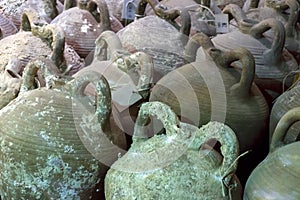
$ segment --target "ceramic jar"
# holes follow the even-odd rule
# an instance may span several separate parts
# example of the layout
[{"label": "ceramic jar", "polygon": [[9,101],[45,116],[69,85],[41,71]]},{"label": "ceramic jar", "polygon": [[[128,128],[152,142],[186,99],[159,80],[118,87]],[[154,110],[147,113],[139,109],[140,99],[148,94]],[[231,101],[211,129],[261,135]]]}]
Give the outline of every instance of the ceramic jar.
[{"label": "ceramic jar", "polygon": [[[300,199],[300,191],[299,187],[300,183],[299,175],[300,171],[300,158],[299,153],[300,149],[300,145],[299,141],[295,141],[289,144],[284,143],[284,139],[288,131],[289,127],[300,119],[300,108],[298,107],[290,110],[282,117],[277,125],[271,140],[270,151],[267,157],[255,169],[251,174],[247,182],[244,193],[244,199],[249,200],[288,199]],[[300,131],[298,127],[298,134]]]},{"label": "ceramic jar", "polygon": [[[44,59],[29,62],[24,71],[21,94],[8,105],[0,111],[0,122],[1,126],[0,137],[1,144],[0,153],[0,163],[1,167],[0,178],[0,191],[2,199],[90,199],[96,193],[97,185],[102,185],[103,179],[107,169],[123,152],[117,146],[121,140],[122,135],[117,135],[111,132],[109,124],[111,109],[111,98],[109,85],[104,77],[95,73],[84,73],[74,79],[70,80],[53,73],[55,66],[52,62]],[[35,88],[34,82],[36,74],[40,68],[47,77],[46,87]],[[94,100],[83,94],[85,87],[91,83],[95,84],[98,98]]]},{"label": "ceramic jar", "polygon": [[[170,71],[174,70],[175,68],[179,67],[188,62],[184,57],[183,54],[184,47],[188,39],[190,28],[190,16],[187,10],[181,10],[175,9],[165,10],[159,7],[159,2],[156,0],[143,0],[139,2],[139,4],[135,14],[140,17],[144,15],[148,2],[155,11],[156,15],[146,16],[138,19],[125,27],[117,33],[121,41],[124,48],[125,49],[131,52],[142,51],[153,57],[154,67],[153,82],[155,83],[162,77]],[[174,25],[174,20],[181,15],[182,23],[180,29],[180,31]]]},{"label": "ceramic jar", "polygon": [[[140,104],[148,100],[149,95],[152,84],[153,68],[153,62],[150,56],[142,52],[130,53],[124,49],[118,36],[113,31],[105,31],[97,38],[96,43],[95,52],[93,60],[90,65],[81,70],[74,75],[75,77],[86,71],[93,71],[103,75],[108,81],[112,90],[112,103],[113,107],[112,110],[114,119],[121,130],[131,136],[133,132],[134,124]],[[93,88],[88,87],[87,92],[92,94]]]},{"label": "ceramic jar", "polygon": [[[63,29],[65,35],[66,43],[73,47],[78,54],[83,58],[84,58],[94,49],[95,45],[95,41],[98,36],[104,31],[110,29],[110,24],[109,15],[108,11],[107,6],[104,0],[99,0],[83,1],[77,0],[77,6],[72,7],[72,3],[75,3],[75,0],[66,0],[65,3],[65,10],[51,21],[51,24],[55,24]],[[97,9],[99,9],[100,17]]]},{"label": "ceramic jar", "polygon": [[[115,162],[109,170],[105,178],[105,196],[107,200],[120,199],[209,199],[241,199],[241,189],[237,179],[234,174],[237,165],[236,161],[238,154],[238,144],[234,132],[227,126],[221,123],[215,122],[211,122],[199,129],[195,126],[186,123],[180,122],[175,113],[166,105],[160,102],[148,102],[141,105],[135,128],[133,138],[133,142],[128,152],[122,157]],[[163,124],[164,130],[161,134],[155,135],[148,135],[147,130],[149,120],[156,118]],[[221,149],[222,157],[216,150],[202,148],[206,142],[213,138],[221,143]]]},{"label": "ceramic jar", "polygon": [[[273,100],[281,94],[283,85],[286,87],[290,87],[294,80],[294,76],[290,76],[290,72],[299,69],[296,59],[284,48],[285,38],[285,30],[283,24],[274,18],[268,18],[257,23],[246,17],[238,6],[231,4],[223,8],[223,12],[233,16],[237,22],[239,29],[228,33],[216,36],[212,40],[216,47],[222,50],[229,50],[238,47],[243,47],[249,50],[253,55],[255,59],[256,69],[256,75],[255,82],[259,87],[268,101],[269,105],[271,105]],[[270,39],[263,34],[269,30],[272,30],[274,34],[273,40],[268,40]]]},{"label": "ceramic jar", "polygon": [[[181,67],[169,73],[165,76],[154,86],[150,95],[150,101],[160,101],[169,105],[182,120],[200,126],[209,122],[210,120],[215,121],[224,122],[232,128],[236,133],[239,141],[241,153],[250,149],[253,151],[240,159],[241,163],[240,168],[237,173],[241,181],[244,182],[252,170],[264,157],[268,150],[264,146],[268,138],[266,131],[269,114],[269,108],[263,96],[257,86],[252,82],[255,74],[255,63],[254,58],[250,52],[243,48],[237,48],[228,52],[220,50],[213,46],[212,42],[205,34],[199,33],[191,38],[196,42],[201,45],[206,57],[202,59],[196,59],[196,61]],[[237,64],[238,59],[242,64],[242,71],[240,74]]]}]

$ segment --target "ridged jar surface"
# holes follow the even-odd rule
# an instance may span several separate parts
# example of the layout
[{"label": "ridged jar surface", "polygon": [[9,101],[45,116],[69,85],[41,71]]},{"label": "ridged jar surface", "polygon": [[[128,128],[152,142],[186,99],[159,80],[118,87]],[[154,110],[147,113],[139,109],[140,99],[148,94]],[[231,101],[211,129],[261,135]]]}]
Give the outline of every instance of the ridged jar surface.
[{"label": "ridged jar surface", "polygon": [[[22,68],[25,68],[26,64],[32,59],[42,56],[43,57],[47,57],[51,55],[52,51],[50,47],[43,40],[38,37],[33,35],[30,31],[19,31],[17,34],[6,37],[0,40],[0,71],[3,71],[11,58],[16,58],[20,60]],[[64,48],[64,57],[66,61],[66,67],[69,71],[70,74],[74,74],[80,69],[84,67],[84,60],[75,52],[73,48],[66,44]]]},{"label": "ridged jar surface", "polygon": [[65,38],[67,43],[72,46],[81,57],[84,58],[94,49],[95,45],[95,41],[101,33],[100,26],[99,24],[89,11],[81,9],[77,7],[74,7],[64,11],[59,15],[51,21],[51,24],[55,24],[59,26],[64,30],[65,34]]},{"label": "ridged jar surface", "polygon": [[300,149],[300,142],[295,143],[291,144],[281,147],[274,152],[270,153],[266,159],[261,163],[257,167],[252,173],[249,178],[246,185],[244,192],[244,200],[259,200],[288,199],[292,200],[300,199],[300,157],[299,153]]},{"label": "ridged jar surface", "polygon": [[[3,199],[65,199],[90,199],[95,186],[101,179],[99,174],[100,170],[99,161],[88,152],[82,142],[76,130],[73,113],[78,111],[72,109],[72,104],[77,103],[80,111],[80,102],[70,94],[42,88],[24,93],[0,111],[0,139],[1,143],[0,150],[0,164],[1,168],[0,177],[0,192]],[[86,112],[82,112],[82,116],[88,116]]]},{"label": "ridged jar surface", "polygon": [[4,38],[5,37],[11,35],[12,35],[18,32],[18,30],[16,26],[7,18],[2,14],[0,14],[0,27]]}]

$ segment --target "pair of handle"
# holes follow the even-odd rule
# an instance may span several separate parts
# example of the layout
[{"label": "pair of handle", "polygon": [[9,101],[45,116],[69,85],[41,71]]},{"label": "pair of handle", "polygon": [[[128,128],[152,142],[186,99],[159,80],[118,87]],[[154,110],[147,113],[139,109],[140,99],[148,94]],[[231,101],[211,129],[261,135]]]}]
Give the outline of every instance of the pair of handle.
[{"label": "pair of handle", "polygon": [[[181,133],[185,129],[181,129],[181,125],[179,120],[175,113],[170,109],[172,108],[161,102],[155,101],[153,102],[147,102],[142,104],[135,124],[133,139],[133,142],[147,142],[147,139],[143,138],[146,134],[144,133],[145,127],[149,121],[150,116],[154,116],[161,121],[164,127],[167,137],[173,138],[174,143],[176,149],[176,144],[180,150],[181,146],[186,143],[186,141],[178,140],[174,139],[175,138],[181,134],[188,135],[186,140],[191,142],[187,148],[198,151],[202,145],[204,145],[208,140],[215,139],[220,142],[221,146],[221,152],[223,156],[223,160],[221,164],[216,162],[216,172],[222,176],[225,185],[229,182],[225,182],[230,180],[234,174],[237,167],[237,161],[239,152],[239,148],[237,139],[235,134],[229,127],[222,123],[216,122],[211,122],[201,128],[200,129],[196,128],[194,133],[188,134]],[[171,158],[177,155],[169,155]],[[224,191],[224,195],[226,195],[226,191]],[[156,152],[160,150],[157,148]]]},{"label": "pair of handle", "polygon": [[223,13],[228,14],[235,19],[238,24],[239,30],[244,33],[248,34],[257,39],[264,38],[263,32],[264,33],[272,28],[274,34],[273,41],[271,47],[263,53],[263,57],[267,63],[272,63],[274,64],[280,61],[284,46],[286,34],[284,26],[282,23],[274,18],[270,18],[260,21],[262,22],[257,22],[247,18],[243,10],[238,6],[234,4],[228,4],[222,11]]},{"label": "pair of handle", "polygon": [[60,71],[63,72],[66,70],[66,62],[64,56],[65,40],[64,33],[62,29],[54,25],[50,24],[41,20],[37,13],[32,10],[28,9],[26,9],[23,13],[21,19],[21,30],[26,31],[31,31],[34,36],[38,37],[48,45],[52,50],[52,54],[50,55],[51,59],[55,64],[55,65],[59,67]]},{"label": "pair of handle", "polygon": [[[176,9],[178,8],[172,9],[168,9],[161,5],[159,1],[157,0],[140,0],[138,4],[138,6],[136,10],[136,17],[141,17],[145,16],[145,12],[147,4],[149,4],[154,11],[157,16],[168,21],[177,28],[179,29],[182,34],[189,36],[190,32],[191,24],[191,19],[190,14],[189,14],[187,9]],[[175,21],[176,17],[177,18],[180,17],[182,22],[180,27]]]},{"label": "pair of handle", "polygon": [[244,48],[237,48],[228,52],[223,52],[215,47],[211,40],[208,36],[203,33],[198,33],[193,35],[187,44],[185,50],[185,55],[191,60],[195,60],[197,50],[200,46],[210,55],[213,60],[218,66],[225,67],[229,67],[231,63],[240,60],[242,64],[242,72],[241,76],[240,81],[231,87],[231,92],[240,97],[245,98],[249,97],[253,81],[255,74],[255,61],[253,55],[249,51]]}]

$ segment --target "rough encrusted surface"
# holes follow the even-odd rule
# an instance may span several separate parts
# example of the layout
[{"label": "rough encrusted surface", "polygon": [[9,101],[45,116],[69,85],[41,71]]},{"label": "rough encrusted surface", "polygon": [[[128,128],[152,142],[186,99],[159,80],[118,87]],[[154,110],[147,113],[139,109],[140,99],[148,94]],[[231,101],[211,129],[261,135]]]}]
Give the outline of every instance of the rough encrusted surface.
[{"label": "rough encrusted surface", "polygon": [[[197,128],[187,124],[181,123],[179,127],[171,121],[172,113],[168,112],[162,114],[165,110],[160,107],[156,111],[158,118],[163,120],[163,123],[166,130],[166,134],[156,135],[148,139],[136,138],[128,152],[115,163],[108,172],[105,179],[105,194],[107,200],[118,199],[128,200],[137,199],[221,199],[231,199],[228,190],[225,184],[229,184],[232,189],[231,194],[237,199],[241,199],[241,194],[237,194],[238,183],[236,179],[228,180],[225,177],[230,170],[227,165],[232,163],[231,167],[235,168],[237,164],[233,162],[238,152],[236,139],[231,140],[233,132],[226,125],[216,122],[212,122],[204,126],[199,131]],[[223,165],[220,165],[220,157],[216,156],[215,152],[207,150],[199,150],[201,145],[209,138],[215,138],[219,139],[223,137],[221,150],[225,157],[223,160]],[[143,106],[138,115],[143,115]]]},{"label": "rough encrusted surface", "polygon": [[[23,93],[17,98],[0,111],[0,122],[1,126],[0,135],[0,168],[2,169],[0,173],[0,188],[1,198],[7,199],[90,199],[95,185],[103,179],[99,176],[100,170],[99,161],[88,152],[82,143],[77,133],[73,118],[72,107],[72,103],[80,103],[71,93],[42,88]],[[91,113],[87,112],[82,112],[82,118],[90,118]],[[87,122],[81,121],[88,127]],[[95,124],[94,120],[88,122]]]}]

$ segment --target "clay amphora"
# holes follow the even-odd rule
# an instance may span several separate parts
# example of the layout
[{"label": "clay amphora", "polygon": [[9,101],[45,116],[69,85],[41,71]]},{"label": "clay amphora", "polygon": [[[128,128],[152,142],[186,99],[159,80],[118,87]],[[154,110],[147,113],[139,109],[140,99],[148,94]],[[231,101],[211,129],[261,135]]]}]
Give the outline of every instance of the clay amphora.
[{"label": "clay amphora", "polygon": [[[134,124],[140,104],[148,100],[149,95],[152,84],[153,64],[151,57],[142,52],[131,53],[123,49],[121,42],[117,35],[111,31],[104,31],[97,39],[94,57],[91,64],[78,72],[74,75],[75,77],[86,71],[93,71],[103,75],[108,81],[112,90],[112,110],[114,119],[121,130],[131,136],[133,132]],[[90,90],[86,92],[93,94]],[[88,87],[87,90],[93,89]]]},{"label": "clay amphora", "polygon": [[[300,157],[299,153],[300,149],[300,142],[298,141],[288,144],[284,143],[284,139],[290,126],[300,120],[300,108],[298,107],[290,110],[282,117],[277,125],[273,135],[268,156],[259,164],[251,174],[247,182],[244,193],[244,200],[258,200],[281,199],[300,199],[300,188],[299,190],[300,181],[299,177],[300,171]],[[300,132],[299,127],[297,132]]]},{"label": "clay amphora", "polygon": [[[237,166],[236,160],[238,155],[238,143],[234,132],[227,126],[218,122],[211,122],[199,129],[195,126],[186,123],[180,122],[177,116],[167,105],[160,102],[149,102],[142,104],[134,130],[133,142],[128,152],[114,163],[107,173],[105,180],[105,196],[107,200],[118,199],[130,200],[135,199],[212,199],[241,199],[241,188],[237,179],[234,174]],[[154,117],[162,122],[164,129],[163,133],[150,137],[147,134],[147,122]],[[222,157],[215,149],[201,149],[207,141],[214,138],[221,143],[221,149]]]},{"label": "clay amphora", "polygon": [[[143,0],[139,2],[136,14],[139,17],[144,16],[146,7],[148,2],[155,11],[156,16],[152,15],[143,17],[136,20],[125,27],[117,33],[121,41],[124,48],[132,52],[141,51],[147,53],[153,58],[154,66],[153,82],[156,83],[163,75],[188,62],[183,56],[184,47],[187,41],[190,30],[190,16],[187,10],[181,10],[175,9],[165,10],[159,7],[159,2],[156,0]],[[173,21],[180,16],[182,20],[182,24],[179,32],[177,28],[178,24]]]},{"label": "clay amphora", "polygon": [[[73,0],[66,0],[65,3],[65,10],[51,21],[51,24],[55,24],[61,27],[64,31],[67,44],[71,45],[82,58],[84,58],[94,49],[95,45],[95,41],[98,36],[104,31],[110,29],[110,24],[109,15],[108,11],[107,6],[104,0],[77,1]],[[77,2],[77,6],[72,7],[74,2]],[[99,9],[100,17],[96,9]]]},{"label": "clay amphora", "polygon": [[[111,109],[111,99],[109,85],[104,77],[94,72],[84,73],[74,79],[70,80],[52,73],[55,66],[52,62],[44,59],[37,59],[31,61],[25,68],[21,92],[18,97],[0,111],[0,122],[1,126],[0,135],[1,146],[0,151],[0,163],[1,167],[0,178],[0,191],[2,199],[91,199],[93,195],[97,194],[96,188],[103,191],[103,187],[98,188],[103,182],[108,167],[124,152],[117,146],[124,136],[112,133],[109,124]],[[34,81],[39,68],[48,77],[46,87],[35,88]],[[83,94],[85,87],[92,82],[97,89],[96,101]]]},{"label": "clay amphora", "polygon": [[[257,86],[253,82],[255,71],[255,63],[252,54],[247,50],[243,48],[237,48],[228,52],[222,51],[214,47],[210,39],[202,33],[198,33],[191,38],[201,45],[205,53],[206,57],[202,59],[183,66],[169,73],[160,80],[153,88],[150,95],[150,101],[160,101],[169,105],[182,120],[186,120],[190,123],[200,126],[209,122],[210,120],[215,121],[224,122],[232,128],[235,132],[239,141],[241,152],[252,149],[252,152],[240,159],[241,163],[238,176],[242,182],[246,180],[251,171],[264,157],[267,152],[264,146],[268,138],[266,131],[269,112],[268,106],[265,100]],[[242,64],[242,72],[240,73],[236,64],[238,59]]]},{"label": "clay amphora", "polygon": [[49,23],[50,23],[52,19],[56,17],[62,10],[63,9],[63,5],[57,0],[10,0],[6,1],[0,1],[0,13],[1,13],[13,22],[15,26],[19,29],[21,25],[21,17],[24,11],[24,10],[29,8],[35,10],[41,18]]},{"label": "clay amphora", "polygon": [[[228,33],[216,36],[212,40],[216,47],[222,50],[229,50],[238,47],[243,47],[249,50],[253,55],[255,59],[256,69],[256,75],[255,82],[262,91],[270,106],[273,100],[282,93],[282,86],[290,87],[294,80],[294,76],[289,76],[290,72],[298,69],[298,65],[294,57],[284,48],[285,36],[284,27],[282,23],[273,18],[268,18],[257,23],[252,20],[247,18],[239,7],[233,4],[230,4],[223,9],[223,12],[232,15],[238,23],[239,29]],[[269,30],[274,31],[274,36],[273,40],[268,40],[270,39],[263,34]]]}]

